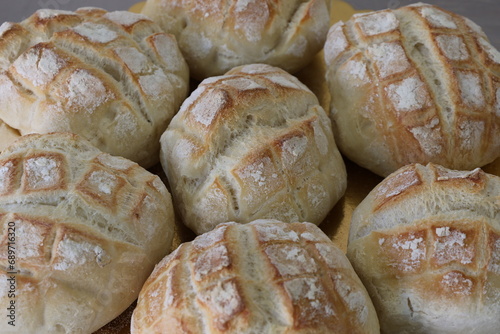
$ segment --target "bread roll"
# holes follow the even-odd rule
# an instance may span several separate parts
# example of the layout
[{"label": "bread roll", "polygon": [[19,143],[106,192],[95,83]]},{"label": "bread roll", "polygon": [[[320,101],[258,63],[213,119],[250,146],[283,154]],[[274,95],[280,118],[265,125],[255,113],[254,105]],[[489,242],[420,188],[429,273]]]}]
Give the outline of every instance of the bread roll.
[{"label": "bread roll", "polygon": [[487,174],[478,168],[472,171],[456,171],[432,164],[425,166],[414,164],[403,168],[392,174],[374,189],[356,209],[352,219],[347,255],[371,296],[378,313],[382,333],[479,333],[483,334],[498,333],[500,323],[500,177]]},{"label": "bread roll", "polygon": [[[169,251],[174,233],[174,217],[170,195],[160,179],[129,160],[103,153],[72,133],[23,136],[0,155],[0,304],[4,310],[0,327],[0,333],[92,333],[124,311],[137,297],[144,282],[155,266]],[[15,328],[7,323],[12,320],[4,316],[13,300],[15,304]],[[15,275],[14,297],[10,297],[8,291],[12,290],[10,278]],[[11,255],[9,242],[14,249]]]},{"label": "bread roll", "polygon": [[144,285],[132,318],[131,334],[162,333],[187,333],[280,334],[313,333],[318,334],[379,333],[378,320],[372,304],[365,290],[345,256],[318,227],[308,223],[285,223],[269,220],[260,220],[244,225],[229,223],[219,225],[215,230],[198,237],[192,242],[183,244],[173,253],[162,260]]},{"label": "bread roll", "polygon": [[346,175],[345,166],[333,139],[330,121],[313,93],[293,76],[278,68],[265,65],[254,64],[233,69],[224,76],[205,79],[184,103],[161,138],[161,162],[169,181],[175,201],[186,225],[198,234],[212,230],[217,224],[229,221],[245,223],[262,218],[278,219],[286,222],[309,221],[319,225],[346,189]]},{"label": "bread roll", "polygon": [[235,66],[256,63],[264,63],[280,67],[292,73],[299,70],[310,62],[315,54],[323,47],[329,25],[329,0],[278,0],[274,1],[260,0],[247,1],[233,0],[223,2],[216,0],[148,0],[142,12],[160,24],[165,31],[176,36],[180,47],[189,65],[193,77],[199,80],[212,76],[221,75]]},{"label": "bread roll", "polygon": [[500,53],[491,46],[481,29],[470,20],[434,6],[419,3],[394,10],[388,10],[357,15],[347,22],[334,25],[329,32],[324,54],[327,67],[326,78],[330,87],[332,99],[331,117],[334,123],[334,130],[339,147],[344,154],[358,164],[380,175],[385,176],[409,163],[436,163],[450,168],[467,170],[482,166],[500,157]]},{"label": "bread roll", "polygon": [[144,167],[149,167],[158,162],[159,139],[188,92],[188,68],[173,36],[163,33],[160,27],[144,16],[127,12],[109,12],[95,8],[83,8],[73,12],[44,9],[38,11],[21,23],[4,23],[0,28],[0,119],[21,134],[59,132],[72,132],[80,135],[102,150],[111,154],[125,157],[139,163]]}]

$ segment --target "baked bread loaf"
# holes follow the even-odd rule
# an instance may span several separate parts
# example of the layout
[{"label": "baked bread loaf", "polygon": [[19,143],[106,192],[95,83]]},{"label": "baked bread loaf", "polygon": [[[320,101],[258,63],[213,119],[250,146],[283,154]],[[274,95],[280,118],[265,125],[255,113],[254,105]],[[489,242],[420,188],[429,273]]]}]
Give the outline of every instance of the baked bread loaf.
[{"label": "baked bread loaf", "polygon": [[500,53],[491,46],[481,29],[468,19],[434,6],[419,3],[394,10],[388,10],[356,15],[346,23],[341,22],[331,27],[325,46],[326,78],[328,82],[332,99],[331,112],[337,142],[341,151],[354,162],[384,177],[408,163],[436,163],[452,169],[468,170],[485,165],[500,157]]},{"label": "baked bread loaf", "polygon": [[285,223],[269,220],[260,220],[245,225],[230,223],[221,224],[214,230],[196,238],[193,242],[185,243],[159,263],[141,291],[137,306],[132,317],[131,334],[162,333],[187,333],[280,334],[313,333],[318,334],[379,333],[378,320],[372,304],[364,288],[346,257],[320,229],[309,223]]},{"label": "baked bread loaf", "polygon": [[[116,317],[136,299],[143,284],[155,266],[169,252],[174,232],[174,216],[170,195],[160,179],[129,160],[103,153],[75,134],[25,135],[0,154],[0,303],[6,309],[14,301],[15,328],[9,324],[4,315],[0,325],[0,333],[91,333]],[[11,286],[14,274],[15,289]],[[9,297],[11,289],[16,296]]]},{"label": "baked bread loaf", "polygon": [[379,317],[382,333],[498,333],[500,323],[500,177],[487,174],[480,169],[469,171],[456,171],[432,164],[425,166],[414,164],[399,169],[377,186],[355,210],[352,219],[347,255],[371,296]]},{"label": "baked bread loaf", "polygon": [[264,63],[280,67],[292,73],[299,70],[310,62],[315,54],[320,51],[324,44],[329,25],[329,0],[256,0],[250,1],[230,0],[226,1],[212,0],[201,1],[197,0],[148,0],[141,12],[150,17],[167,32],[175,35],[194,78],[201,80],[211,76],[221,75],[236,66],[255,63]]},{"label": "baked bread loaf", "polygon": [[345,165],[335,144],[331,129],[331,123],[314,94],[295,77],[278,68],[260,64],[253,64],[233,69],[223,76],[205,79],[184,103],[161,138],[161,162],[169,181],[175,202],[186,225],[198,234],[212,230],[217,224],[229,221],[247,223],[259,218],[271,218],[288,222],[309,221],[319,225],[345,191],[346,185]]},{"label": "baked bread loaf", "polygon": [[44,9],[38,11],[21,23],[4,23],[0,28],[0,119],[21,134],[59,132],[72,132],[80,135],[102,150],[111,154],[125,157],[139,163],[144,167],[150,167],[158,162],[159,139],[173,116],[188,93],[188,68],[173,36],[163,33],[160,27],[143,15],[126,12],[109,12],[96,8],[83,8],[74,12]]}]

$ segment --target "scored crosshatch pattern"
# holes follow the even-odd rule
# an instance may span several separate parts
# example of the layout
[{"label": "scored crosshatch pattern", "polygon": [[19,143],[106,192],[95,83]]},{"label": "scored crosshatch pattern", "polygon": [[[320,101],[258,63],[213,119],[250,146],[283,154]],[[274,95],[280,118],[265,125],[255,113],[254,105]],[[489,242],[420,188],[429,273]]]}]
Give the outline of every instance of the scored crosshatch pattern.
[{"label": "scored crosshatch pattern", "polygon": [[[350,184],[355,190],[347,195],[347,204],[342,204],[342,209],[337,209],[322,226],[328,231],[337,243],[343,247],[348,243],[344,239],[344,234],[339,234],[337,229],[332,228],[338,224],[342,224],[341,233],[346,226],[345,222],[350,221],[351,213],[357,203],[367,194],[371,187],[376,185],[381,180],[371,174],[367,175],[366,171],[351,165],[349,171],[351,174]],[[475,21],[479,23],[496,46],[500,49],[500,39],[496,34],[498,23],[495,14],[499,11],[494,8],[500,8],[496,3],[488,0],[482,1],[475,1],[445,0],[443,1],[432,1],[433,4],[441,5],[448,9],[459,13],[463,15],[470,15]],[[357,9],[383,9],[387,7],[393,8],[411,3],[409,0],[397,1],[377,0],[350,0],[349,3]],[[345,14],[354,12],[353,8],[340,1],[333,1],[340,5],[336,7],[337,11],[333,13],[335,16],[339,15],[348,18]],[[309,68],[304,72],[306,77],[311,78],[307,84],[317,83],[317,76],[311,75],[316,68]],[[119,333],[111,327],[102,332],[108,334],[113,333]],[[345,215],[341,222],[337,219],[337,215]],[[129,333],[129,329],[127,328],[120,333]],[[497,110],[500,115],[500,104]],[[500,241],[497,246],[500,250]]]},{"label": "scored crosshatch pattern", "polygon": [[328,27],[329,2],[322,0],[291,0],[270,2],[266,0],[241,1],[237,0],[207,0],[203,1],[183,0],[152,0],[145,2],[141,12],[151,18],[161,26],[165,32],[175,35],[190,69],[191,76],[198,80],[223,74],[232,68],[246,64],[263,63],[280,67],[292,73],[304,68],[322,48]]},{"label": "scored crosshatch pattern", "polygon": [[[173,228],[174,220],[170,195],[160,179],[129,160],[103,153],[88,143],[71,134],[54,134],[50,135],[32,135],[24,137],[2,153],[0,160],[0,277],[0,290],[4,289],[7,282],[4,277],[8,271],[8,224],[15,226],[16,278],[17,285],[16,297],[19,326],[29,331],[34,325],[50,333],[59,326],[66,328],[66,333],[78,331],[72,325],[79,323],[89,329],[96,330],[115,317],[136,298],[142,284],[155,265],[167,252],[174,234]],[[67,321],[67,312],[80,312],[78,321]],[[55,306],[58,299],[66,307],[60,310]],[[27,306],[43,303],[50,306]]]},{"label": "scored crosshatch pattern", "polygon": [[[500,150],[500,139],[497,134],[500,128],[500,119],[498,115],[500,80],[500,53],[490,45],[481,29],[470,20],[426,4],[416,4],[394,11],[389,10],[356,15],[347,23],[340,22],[331,28],[325,48],[325,60],[327,64],[327,76],[332,92],[332,115],[339,137],[339,146],[345,154],[365,167],[385,176],[406,163],[434,161],[457,169],[469,169],[492,162],[497,157]],[[343,125],[355,123],[357,139],[349,141],[350,134],[343,132]],[[360,91],[365,92],[367,97],[349,103],[347,95],[358,96]],[[367,155],[357,157],[352,155],[360,149],[355,145],[362,146]],[[387,166],[369,166],[385,158]],[[378,147],[380,152],[374,149],[370,153],[368,146]]]},{"label": "scored crosshatch pattern", "polygon": [[204,80],[183,104],[162,138],[162,162],[185,223],[198,234],[208,231],[220,223],[228,221],[247,222],[259,218],[273,217],[288,221],[307,221],[319,223],[345,190],[345,170],[331,133],[330,121],[313,93],[297,79],[279,68],[258,64],[233,69],[225,75]]},{"label": "scored crosshatch pattern", "polygon": [[[422,327],[436,331],[454,327],[451,322],[458,323],[467,318],[466,323],[460,323],[460,333],[467,333],[480,324],[494,328],[499,309],[500,292],[498,288],[500,276],[500,225],[498,221],[498,192],[500,184],[498,177],[486,174],[479,168],[472,171],[457,171],[430,164],[425,167],[421,165],[410,165],[391,175],[375,188],[356,210],[353,216],[349,241],[348,256],[370,293],[386,331],[399,327],[409,331]],[[464,305],[474,305],[473,309],[465,310]],[[402,321],[398,317],[408,319]]]},{"label": "scored crosshatch pattern", "polygon": [[352,269],[342,252],[313,224],[303,223],[284,224],[273,221],[257,221],[246,226],[232,223],[219,225],[215,230],[200,236],[190,243],[186,243],[164,259],[156,268],[141,293],[138,307],[134,314],[132,328],[137,333],[149,330],[161,331],[168,327],[175,332],[187,331],[197,333],[205,328],[207,333],[218,333],[226,331],[234,333],[282,333],[286,332],[301,333],[329,333],[333,332],[346,333],[351,329],[356,333],[374,332],[374,314]]},{"label": "scored crosshatch pattern", "polygon": [[[66,210],[75,210],[76,220],[81,219],[86,220],[86,214],[78,205],[84,206],[84,201],[91,201],[96,203],[100,215],[104,217],[112,215],[125,208],[130,212],[130,216],[138,217],[134,222],[135,226],[129,226],[115,230],[110,227],[102,226],[98,223],[94,226],[99,232],[105,235],[123,238],[135,245],[141,244],[141,237],[150,221],[142,217],[151,210],[150,206],[157,206],[152,201],[151,193],[166,194],[166,189],[157,185],[159,178],[153,175],[149,175],[150,179],[143,179],[144,185],[143,194],[137,194],[131,191],[131,187],[137,187],[138,181],[130,181],[138,176],[138,166],[125,159],[102,154],[97,155],[85,174],[81,169],[76,176],[73,160],[70,164],[65,156],[57,148],[53,150],[44,149],[42,153],[0,161],[0,173],[4,176],[0,180],[0,189],[4,190],[0,193],[0,200],[6,210],[15,204],[12,199],[21,195],[27,203],[27,207],[20,212],[20,216],[31,217],[30,206],[46,205],[43,212],[50,212],[56,226],[60,215],[64,213],[59,210],[58,206],[68,206]],[[56,203],[53,198],[54,191],[60,194]],[[22,221],[30,221],[30,218],[18,218]],[[74,183],[75,179],[80,177],[81,181]],[[68,202],[63,202],[64,198],[68,198]],[[127,232],[131,228],[133,233]],[[4,217],[5,222],[9,219]]]},{"label": "scored crosshatch pattern", "polygon": [[163,33],[159,27],[145,16],[125,11],[111,12],[96,8],[83,8],[74,12],[59,10],[41,9],[21,23],[4,23],[0,28],[0,102],[7,107],[0,108],[0,120],[20,134],[33,133],[63,132],[67,131],[80,134],[105,152],[126,157],[148,167],[158,162],[159,138],[188,91],[188,69],[173,36]]}]

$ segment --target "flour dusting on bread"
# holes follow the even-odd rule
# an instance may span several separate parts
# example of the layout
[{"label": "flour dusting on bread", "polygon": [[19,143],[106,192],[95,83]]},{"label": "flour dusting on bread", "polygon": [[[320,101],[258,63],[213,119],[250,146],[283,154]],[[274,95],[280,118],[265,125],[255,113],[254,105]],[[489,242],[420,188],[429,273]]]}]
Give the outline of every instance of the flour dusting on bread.
[{"label": "flour dusting on bread", "polygon": [[[183,331],[215,333],[225,332],[238,333],[300,333],[304,331],[325,334],[341,329],[343,333],[353,332],[372,333],[378,330],[377,318],[371,301],[345,256],[318,227],[309,223],[284,223],[274,220],[263,219],[246,224],[221,224],[213,230],[181,245],[174,254],[167,257],[160,263],[142,289],[132,320],[132,334],[145,333],[152,328],[162,331],[168,330],[178,334]],[[172,324],[184,324],[172,329]]]}]

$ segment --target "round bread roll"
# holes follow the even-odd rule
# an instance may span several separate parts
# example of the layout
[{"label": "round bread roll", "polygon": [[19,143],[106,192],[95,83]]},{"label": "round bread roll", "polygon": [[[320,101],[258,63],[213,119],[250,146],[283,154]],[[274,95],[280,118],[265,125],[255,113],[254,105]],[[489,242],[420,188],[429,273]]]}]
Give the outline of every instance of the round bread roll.
[{"label": "round bread roll", "polygon": [[329,1],[323,0],[254,0],[250,1],[230,0],[223,3],[218,0],[148,0],[141,12],[150,17],[167,32],[175,35],[194,78],[201,80],[211,76],[221,75],[235,66],[256,63],[264,63],[280,67],[292,73],[299,70],[309,63],[317,52],[321,50],[324,44],[329,25]]},{"label": "round bread roll", "polygon": [[161,139],[161,162],[170,183],[175,202],[186,225],[198,234],[212,230],[217,224],[229,221],[247,223],[260,218],[276,219],[288,222],[307,221],[317,224],[321,222],[346,190],[346,172],[344,163],[335,144],[329,119],[313,93],[297,79],[279,68],[258,64],[253,64],[233,69],[223,76],[206,79],[183,104]]},{"label": "round bread roll", "polygon": [[[0,327],[0,333],[92,333],[120,314],[136,299],[143,284],[155,266],[170,250],[174,232],[174,215],[170,195],[160,179],[129,160],[103,153],[75,134],[25,135],[0,154],[0,304],[4,310]],[[14,319],[4,317],[7,312],[14,315]],[[13,302],[15,311],[6,310]],[[7,323],[14,320],[15,327]]]},{"label": "round bread roll", "polygon": [[216,229],[182,245],[159,263],[141,291],[136,309],[132,315],[131,334],[162,333],[183,333],[284,334],[313,333],[318,334],[379,333],[379,325],[376,313],[366,291],[343,252],[315,225],[308,223],[286,223],[270,220],[260,220],[244,225],[229,223],[220,224]]},{"label": "round bread roll", "polygon": [[179,50],[174,36],[163,33],[160,27],[143,15],[126,12],[109,12],[96,8],[83,8],[74,12],[44,9],[38,11],[21,23],[5,23],[0,26],[0,119],[21,134],[60,132],[70,132],[79,134],[103,151],[130,159],[147,168],[158,163],[159,139],[173,116],[188,93],[188,68]]},{"label": "round bread roll", "polygon": [[485,165],[500,157],[500,53],[491,46],[481,29],[470,20],[434,6],[419,3],[395,10],[387,10],[357,15],[345,23],[341,22],[331,27],[325,47],[326,76],[332,98],[331,115],[339,148],[352,161],[384,177],[408,163],[436,163],[452,169],[468,170]]},{"label": "round bread roll", "polygon": [[470,171],[456,171],[432,164],[425,166],[414,164],[402,168],[391,175],[375,188],[355,210],[352,219],[347,255],[371,296],[379,317],[382,333],[438,333],[489,334],[498,333],[500,323],[500,178],[477,169]]}]

